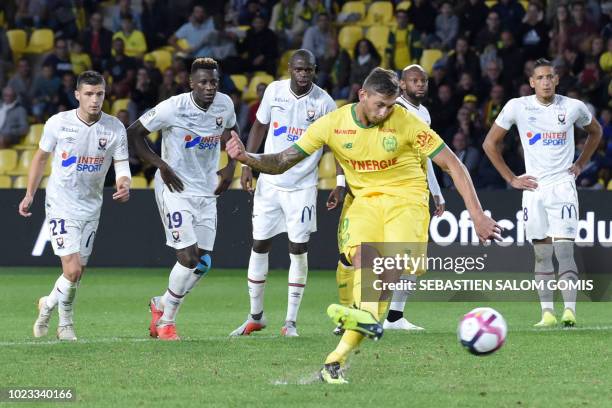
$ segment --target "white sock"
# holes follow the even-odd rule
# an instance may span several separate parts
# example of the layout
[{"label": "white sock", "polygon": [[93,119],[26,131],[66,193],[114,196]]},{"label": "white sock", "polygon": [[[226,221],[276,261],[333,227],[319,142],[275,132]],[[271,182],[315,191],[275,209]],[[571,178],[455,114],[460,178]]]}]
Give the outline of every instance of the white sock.
[{"label": "white sock", "polygon": [[70,281],[62,275],[58,279],[56,283],[59,318],[59,326],[73,325],[73,304],[78,284],[79,283]]},{"label": "white sock", "polygon": [[288,306],[287,310],[286,321],[296,321],[307,279],[308,269],[307,253],[301,254],[289,254],[291,260],[290,264],[288,280]]},{"label": "white sock", "polygon": [[268,253],[257,253],[252,250],[249,261],[248,272],[248,287],[250,299],[250,314],[255,315],[261,313],[263,310],[265,284],[268,271]]},{"label": "white sock", "polygon": [[174,266],[170,274],[168,288],[162,297],[161,301],[163,306],[163,314],[160,320],[163,320],[164,323],[170,323],[174,322],[179,308],[183,301],[186,291],[187,282],[191,275],[195,269],[188,268],[177,262]]},{"label": "white sock", "polygon": [[[396,290],[393,292],[392,299],[390,305],[390,310],[397,311],[403,313],[405,308],[406,302],[408,298],[412,291],[410,290]],[[409,275],[402,275],[400,278],[401,281],[407,281],[415,283],[418,277],[414,274]]]},{"label": "white sock", "polygon": [[56,281],[53,288],[47,297],[46,302],[46,308],[50,311],[51,311],[57,306],[58,302],[58,293],[57,289],[60,282],[63,277],[63,273]]},{"label": "white sock", "polygon": [[546,286],[548,282],[555,279],[554,267],[552,258],[553,256],[553,245],[545,243],[534,244],[535,267],[535,282],[544,282],[544,286],[540,289],[538,289],[538,293],[542,311],[548,310],[553,311],[554,309],[553,296],[554,296],[553,291]]}]

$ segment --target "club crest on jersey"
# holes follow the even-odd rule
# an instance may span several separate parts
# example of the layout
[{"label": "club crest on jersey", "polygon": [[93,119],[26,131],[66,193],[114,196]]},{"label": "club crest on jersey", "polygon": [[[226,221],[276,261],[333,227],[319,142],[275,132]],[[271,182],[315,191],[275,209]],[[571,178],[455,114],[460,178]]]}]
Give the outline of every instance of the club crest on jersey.
[{"label": "club crest on jersey", "polygon": [[385,151],[390,152],[395,152],[397,149],[398,144],[397,140],[395,136],[387,136],[389,137],[384,137],[382,142],[384,147]]},{"label": "club crest on jersey", "polygon": [[108,139],[104,138],[100,138],[99,141],[98,146],[98,150],[106,150],[106,146],[108,141]]},{"label": "club crest on jersey", "polygon": [[56,239],[56,243],[58,247],[58,249],[60,249],[64,248],[64,241],[63,237],[59,237],[57,238]]},{"label": "club crest on jersey", "polygon": [[566,117],[565,113],[559,113],[557,116],[557,117],[559,124],[564,125],[565,125]]},{"label": "club crest on jersey", "polygon": [[307,119],[305,119],[309,122],[313,122],[315,119],[315,111],[313,110],[307,110]]},{"label": "club crest on jersey", "polygon": [[172,236],[175,243],[178,242],[180,242],[180,235],[179,231],[172,231]]},{"label": "club crest on jersey", "polygon": [[220,128],[223,124],[223,117],[217,117],[216,120],[216,124],[217,128]]}]

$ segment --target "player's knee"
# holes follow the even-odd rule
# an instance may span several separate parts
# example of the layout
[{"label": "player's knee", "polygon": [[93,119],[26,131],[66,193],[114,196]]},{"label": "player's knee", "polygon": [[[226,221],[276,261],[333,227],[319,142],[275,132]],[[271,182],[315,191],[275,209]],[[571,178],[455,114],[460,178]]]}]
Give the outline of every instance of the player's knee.
[{"label": "player's knee", "polygon": [[574,242],[571,240],[556,240],[553,242],[554,252],[556,257],[559,265],[560,278],[562,278],[561,274],[569,271],[573,272],[577,275],[577,266],[575,262],[574,255]]},{"label": "player's knee", "polygon": [[80,279],[81,275],[82,269],[79,265],[68,265],[70,266],[65,266],[63,269],[63,273],[64,275],[68,280],[72,282],[76,282]]},{"label": "player's knee", "polygon": [[346,267],[351,267],[352,265],[344,253],[340,253],[339,255],[339,259],[340,263]]},{"label": "player's knee", "polygon": [[307,252],[308,250],[308,244],[306,243],[296,243],[289,241],[288,247],[289,251],[289,253],[297,255],[303,254]]},{"label": "player's knee", "polygon": [[267,253],[270,251],[271,247],[271,240],[267,239],[269,240],[254,240],[253,243],[253,251],[257,253]]},{"label": "player's knee", "polygon": [[534,244],[535,266],[535,272],[554,272],[553,257],[553,245],[546,243],[540,243]]},{"label": "player's knee", "polygon": [[183,266],[191,269],[195,269],[198,264],[200,260],[197,252],[192,250],[190,248],[186,248],[177,251],[176,256],[177,254],[177,261]]}]

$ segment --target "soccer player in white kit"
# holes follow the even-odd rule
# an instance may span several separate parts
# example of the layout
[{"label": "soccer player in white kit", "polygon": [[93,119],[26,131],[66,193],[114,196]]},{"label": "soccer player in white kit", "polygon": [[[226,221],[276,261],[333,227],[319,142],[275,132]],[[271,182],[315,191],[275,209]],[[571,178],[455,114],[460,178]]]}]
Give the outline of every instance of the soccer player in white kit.
[{"label": "soccer player in white kit", "polygon": [[[553,253],[557,259],[559,267],[558,281],[577,282],[578,273],[574,257],[574,242],[577,232],[579,208],[575,180],[596,150],[602,135],[602,129],[582,101],[555,94],[558,78],[551,63],[545,59],[538,59],[530,78],[530,85],[535,91],[535,95],[511,99],[505,106],[490,130],[483,145],[486,154],[505,180],[514,188],[523,190],[522,208],[526,239],[532,242],[535,254],[535,281],[545,281],[543,289],[538,291],[543,316],[535,327],[549,327],[557,324],[553,302],[553,292],[545,285],[554,278]],[[524,153],[526,173],[517,177],[506,164],[502,156],[500,146],[506,133],[513,125],[517,127]],[[562,290],[565,309],[561,319],[563,326],[574,326],[576,322],[576,289]],[[574,125],[584,129],[589,134],[583,151],[574,163]]]},{"label": "soccer player in white kit", "polygon": [[[428,79],[427,74],[420,65],[414,64],[404,68],[400,81],[401,94],[397,99],[396,103],[413,113],[422,120],[429,126],[431,126],[431,117],[426,107],[421,104],[426,95],[428,90]],[[413,324],[406,319],[403,314],[406,302],[409,296],[411,291],[407,290],[397,290],[393,292],[392,299],[390,303],[388,315],[383,324],[384,330],[422,330],[423,328]],[[442,215],[445,209],[445,201],[438,182],[436,178],[431,159],[424,156],[424,163],[427,167],[427,180],[429,189],[433,197],[436,209],[434,215],[438,216]],[[416,275],[401,276],[405,280],[416,282]]]},{"label": "soccer player in white kit", "polygon": [[[253,210],[253,245],[248,268],[248,285],[250,300],[250,312],[245,322],[229,335],[235,336],[248,335],[265,327],[267,323],[263,312],[264,291],[268,269],[268,255],[273,237],[283,232],[288,233],[290,265],[288,280],[288,305],[285,323],[281,330],[281,335],[292,337],[298,336],[296,325],[297,316],[306,283],[308,270],[307,249],[310,233],[316,231],[316,220],[318,164],[323,152],[319,150],[285,173],[277,175],[260,174],[255,192]],[[267,131],[264,153],[278,153],[293,145],[314,121],[336,108],[335,102],[327,93],[312,82],[316,68],[314,55],[308,50],[302,49],[297,51],[290,57],[289,68],[290,79],[272,82],[266,89],[248,140],[247,151],[256,153]],[[241,181],[245,190],[252,191],[252,172],[248,166],[243,166]]]},{"label": "soccer player in white kit", "polygon": [[[237,130],[233,103],[228,95],[218,92],[219,76],[217,62],[210,58],[198,58],[192,63],[190,82],[192,91],[168,98],[144,114],[128,128],[128,136],[140,158],[158,168],[155,177],[155,195],[166,237],[166,244],[176,250],[176,262],[170,273],[168,286],[163,296],[153,297],[150,301],[151,319],[149,336],[163,340],[180,340],[176,330],[176,314],[185,297],[212,266],[212,252],[216,234],[217,220],[216,197],[228,188],[233,177],[235,163],[231,159],[226,167],[218,171],[221,146],[229,136],[229,130]],[[148,134],[159,130],[162,136],[162,158],[151,150],[145,139]]]},{"label": "soccer player in white kit", "polygon": [[31,216],[29,210],[43,175],[47,160],[52,156],[52,168],[46,189],[45,207],[50,239],[55,254],[61,258],[62,272],[49,295],[40,298],[38,304],[39,313],[33,328],[34,337],[47,336],[50,316],[57,305],[59,310],[58,339],[68,341],[77,341],[73,320],[73,304],[78,286],[92,251],[103,199],[102,195],[105,177],[112,161],[115,169],[117,190],[113,195],[113,199],[119,202],[126,202],[129,198],[129,191],[131,178],[128,161],[128,149],[125,126],[117,119],[101,111],[105,95],[105,81],[100,73],[87,70],[78,76],[75,95],[79,103],[79,108],[55,114],[46,122],[41,139],[30,168],[26,193],[19,206],[19,214],[25,217]]}]

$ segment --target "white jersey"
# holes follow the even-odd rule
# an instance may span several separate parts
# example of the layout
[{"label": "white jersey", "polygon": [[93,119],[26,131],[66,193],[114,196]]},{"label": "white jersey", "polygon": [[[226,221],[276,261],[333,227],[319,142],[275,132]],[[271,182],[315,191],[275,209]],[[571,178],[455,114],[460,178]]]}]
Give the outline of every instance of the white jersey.
[{"label": "white jersey", "polygon": [[56,114],[46,122],[39,145],[40,149],[49,153],[53,152],[51,173],[46,189],[46,211],[49,218],[61,218],[73,220],[97,220],[100,214],[103,198],[103,190],[105,177],[113,159],[119,161],[128,159],[128,146],[125,126],[116,118],[102,112],[99,121],[89,125],[80,120],[75,109]]},{"label": "white jersey", "polygon": [[574,176],[567,171],[573,163],[575,151],[574,136],[574,125],[581,127],[587,126],[592,121],[592,116],[585,104],[578,100],[559,95],[554,95],[554,100],[550,105],[545,106],[538,102],[534,94],[526,97],[514,98],[509,101],[498,116],[495,123],[502,128],[508,130],[516,123],[524,152],[526,173],[537,178],[539,186],[543,186],[560,183],[566,181],[574,181]]},{"label": "white jersey", "polygon": [[[290,79],[272,82],[266,89],[262,101],[256,115],[258,121],[263,124],[270,124],[263,153],[278,153],[292,146],[302,135],[308,126],[321,117],[335,109],[336,105],[332,98],[322,89],[314,84],[309,92],[301,96],[297,96],[290,90]],[[284,173],[277,175],[261,174],[260,178],[280,189],[289,191],[307,188],[317,185],[318,179],[318,163],[322,154],[322,148],[315,152]]]},{"label": "white jersey", "polygon": [[[205,196],[214,197],[214,191],[219,183],[217,174],[220,156],[220,140],[225,129],[234,127],[236,120],[233,103],[228,95],[217,92],[212,103],[206,111],[196,105],[191,92],[174,96],[162,102],[141,116],[139,120],[146,129],[151,132],[162,130],[162,158],[176,174],[184,186],[184,190],[178,194],[189,196]],[[158,169],[155,183],[163,183]]]}]

